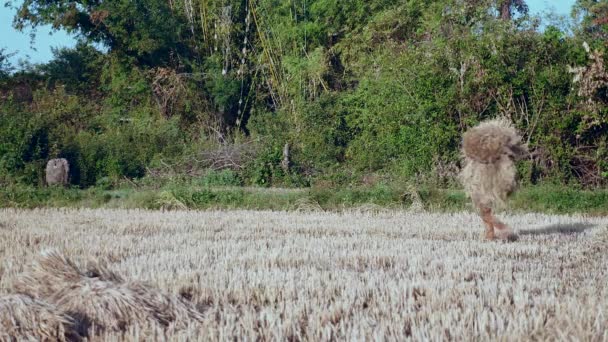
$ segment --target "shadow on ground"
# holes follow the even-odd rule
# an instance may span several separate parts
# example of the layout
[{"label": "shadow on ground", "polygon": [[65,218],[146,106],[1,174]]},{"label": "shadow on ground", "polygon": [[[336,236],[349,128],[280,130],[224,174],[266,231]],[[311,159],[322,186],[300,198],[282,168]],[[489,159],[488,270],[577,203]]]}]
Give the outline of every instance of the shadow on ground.
[{"label": "shadow on ground", "polygon": [[555,224],[544,227],[532,229],[523,229],[519,231],[519,235],[539,235],[562,234],[574,234],[581,233],[596,226],[596,225],[588,223],[574,223],[570,224]]}]

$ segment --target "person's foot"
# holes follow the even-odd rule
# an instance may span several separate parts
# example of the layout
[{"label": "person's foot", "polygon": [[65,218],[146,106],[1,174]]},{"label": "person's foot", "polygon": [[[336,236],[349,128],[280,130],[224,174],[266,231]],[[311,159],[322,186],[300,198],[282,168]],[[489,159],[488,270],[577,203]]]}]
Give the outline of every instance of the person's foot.
[{"label": "person's foot", "polygon": [[494,230],[491,226],[489,229],[487,226],[483,235],[484,238],[488,240],[494,240],[496,237],[494,231]]},{"label": "person's foot", "polygon": [[494,234],[497,239],[509,241],[513,241],[517,240],[518,236],[510,227],[502,223],[497,223],[494,230]]}]

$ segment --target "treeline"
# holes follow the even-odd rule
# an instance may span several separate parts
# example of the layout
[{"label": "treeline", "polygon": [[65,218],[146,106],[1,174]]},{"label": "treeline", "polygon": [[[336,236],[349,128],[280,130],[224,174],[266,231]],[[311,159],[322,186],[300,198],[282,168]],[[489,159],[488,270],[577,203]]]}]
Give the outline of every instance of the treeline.
[{"label": "treeline", "polygon": [[524,0],[124,0],[108,1],[28,0],[16,2],[15,27],[26,31],[48,23],[79,36],[77,47],[56,50],[54,59],[45,64],[12,66],[6,62],[10,51],[0,50],[0,184],[43,185],[45,162],[59,156],[70,162],[70,182],[81,187],[110,186],[139,179],[168,179],[203,176],[210,170],[224,170],[231,184],[279,185],[284,186],[371,184],[382,182],[430,182],[440,185],[452,185],[459,167],[460,134],[482,119],[506,114],[524,134],[533,154],[519,166],[523,183],[551,183],[598,187],[608,184],[608,78],[604,55],[608,30],[608,5],[606,1],[577,0],[571,21],[546,22],[529,14]]}]

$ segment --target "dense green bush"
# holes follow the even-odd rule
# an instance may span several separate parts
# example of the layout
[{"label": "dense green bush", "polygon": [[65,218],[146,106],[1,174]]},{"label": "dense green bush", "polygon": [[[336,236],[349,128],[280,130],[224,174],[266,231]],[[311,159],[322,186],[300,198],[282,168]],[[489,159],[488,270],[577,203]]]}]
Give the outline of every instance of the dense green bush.
[{"label": "dense green bush", "polygon": [[[43,185],[44,165],[49,158],[66,157],[71,165],[71,183],[81,187],[98,186],[106,190],[138,178],[164,178],[168,183],[192,176],[190,183],[203,187],[249,185],[299,187],[420,183],[453,186],[459,163],[459,146],[462,133],[480,120],[505,114],[520,130],[534,153],[518,166],[523,184],[547,183],[577,185],[592,188],[608,185],[608,74],[605,69],[606,6],[593,1],[577,0],[571,34],[567,26],[541,26],[542,20],[530,16],[522,2],[514,2],[507,12],[496,1],[420,0],[406,1],[384,0],[339,2],[324,0],[294,1],[192,0],[194,12],[182,2],[152,1],[76,2],[31,0],[19,4],[15,25],[20,28],[50,24],[77,34],[80,40],[76,48],[57,50],[51,62],[15,70],[6,63],[7,54],[0,49],[0,184]],[[205,191],[199,194],[167,195],[168,200],[206,202]],[[256,149],[236,149],[226,156],[213,153],[244,142],[255,143]],[[282,167],[284,145],[289,144],[289,169]]]},{"label": "dense green bush", "polygon": [[207,187],[212,186],[239,186],[243,185],[242,179],[237,173],[230,170],[218,171],[211,170],[205,175],[196,182],[199,185]]},{"label": "dense green bush", "polygon": [[125,177],[142,177],[145,173],[145,169],[156,155],[163,152],[168,154],[179,153],[181,149],[178,144],[182,138],[176,119],[156,119],[132,110],[128,119],[111,121],[111,116],[105,116],[95,113],[99,108],[74,95],[65,94],[64,88],[60,87],[50,91],[40,90],[34,95],[34,104],[26,106],[8,103],[3,106],[14,114],[0,116],[0,168],[21,182],[33,185],[43,185],[43,174],[47,159],[58,157],[66,158],[70,164],[70,183],[85,187],[95,185],[97,180],[105,177],[115,180]]}]

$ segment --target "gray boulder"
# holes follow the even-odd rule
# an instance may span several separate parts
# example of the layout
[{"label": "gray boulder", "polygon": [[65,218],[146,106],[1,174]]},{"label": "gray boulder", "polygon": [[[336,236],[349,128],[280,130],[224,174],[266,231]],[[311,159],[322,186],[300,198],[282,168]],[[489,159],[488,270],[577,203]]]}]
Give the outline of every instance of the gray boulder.
[{"label": "gray boulder", "polygon": [[68,184],[69,164],[67,160],[63,158],[49,160],[46,167],[46,181],[47,185],[62,185],[64,186]]}]

